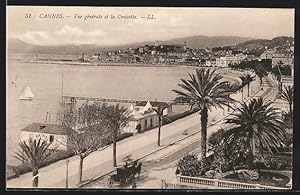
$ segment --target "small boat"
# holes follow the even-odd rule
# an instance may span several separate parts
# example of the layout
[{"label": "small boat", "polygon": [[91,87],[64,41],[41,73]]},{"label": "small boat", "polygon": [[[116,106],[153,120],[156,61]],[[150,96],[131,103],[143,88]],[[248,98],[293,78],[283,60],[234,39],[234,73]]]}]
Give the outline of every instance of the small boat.
[{"label": "small boat", "polygon": [[34,94],[32,92],[30,87],[28,86],[26,86],[23,91],[19,98],[20,100],[24,100],[31,101],[33,100]]}]

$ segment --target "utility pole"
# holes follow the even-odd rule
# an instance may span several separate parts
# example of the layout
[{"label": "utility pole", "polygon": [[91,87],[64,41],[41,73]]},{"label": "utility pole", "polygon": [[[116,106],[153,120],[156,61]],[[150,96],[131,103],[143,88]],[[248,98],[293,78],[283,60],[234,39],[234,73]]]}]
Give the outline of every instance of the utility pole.
[{"label": "utility pole", "polygon": [[62,102],[63,104],[63,80],[64,76],[62,71],[62,83],[61,90]]},{"label": "utility pole", "polygon": [[66,162],[66,188],[68,188],[68,171],[69,159],[67,159]]}]

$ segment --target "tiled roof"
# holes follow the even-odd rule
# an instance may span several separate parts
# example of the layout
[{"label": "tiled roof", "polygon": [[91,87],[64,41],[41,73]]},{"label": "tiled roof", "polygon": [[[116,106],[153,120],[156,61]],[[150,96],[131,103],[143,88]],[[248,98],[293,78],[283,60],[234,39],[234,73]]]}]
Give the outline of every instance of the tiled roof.
[{"label": "tiled roof", "polygon": [[[32,124],[28,126],[21,130],[21,131],[36,132],[52,134],[61,135],[68,135],[71,130],[72,132],[72,129],[68,127],[62,125],[52,124],[34,123],[32,123]],[[46,127],[42,128],[40,127],[44,125]]]}]

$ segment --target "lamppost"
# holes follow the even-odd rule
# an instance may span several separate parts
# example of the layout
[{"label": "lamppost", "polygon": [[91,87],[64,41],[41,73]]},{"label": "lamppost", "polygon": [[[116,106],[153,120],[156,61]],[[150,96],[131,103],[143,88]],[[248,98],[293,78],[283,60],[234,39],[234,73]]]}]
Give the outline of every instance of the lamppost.
[{"label": "lamppost", "polygon": [[68,188],[68,169],[69,163],[69,159],[67,159],[66,162],[66,188]]}]

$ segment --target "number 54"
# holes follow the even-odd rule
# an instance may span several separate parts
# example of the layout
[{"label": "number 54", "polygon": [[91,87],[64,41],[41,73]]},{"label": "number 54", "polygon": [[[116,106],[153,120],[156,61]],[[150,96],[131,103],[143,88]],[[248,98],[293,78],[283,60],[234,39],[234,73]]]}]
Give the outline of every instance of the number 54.
[{"label": "number 54", "polygon": [[31,13],[26,13],[25,16],[25,18],[31,18]]}]

